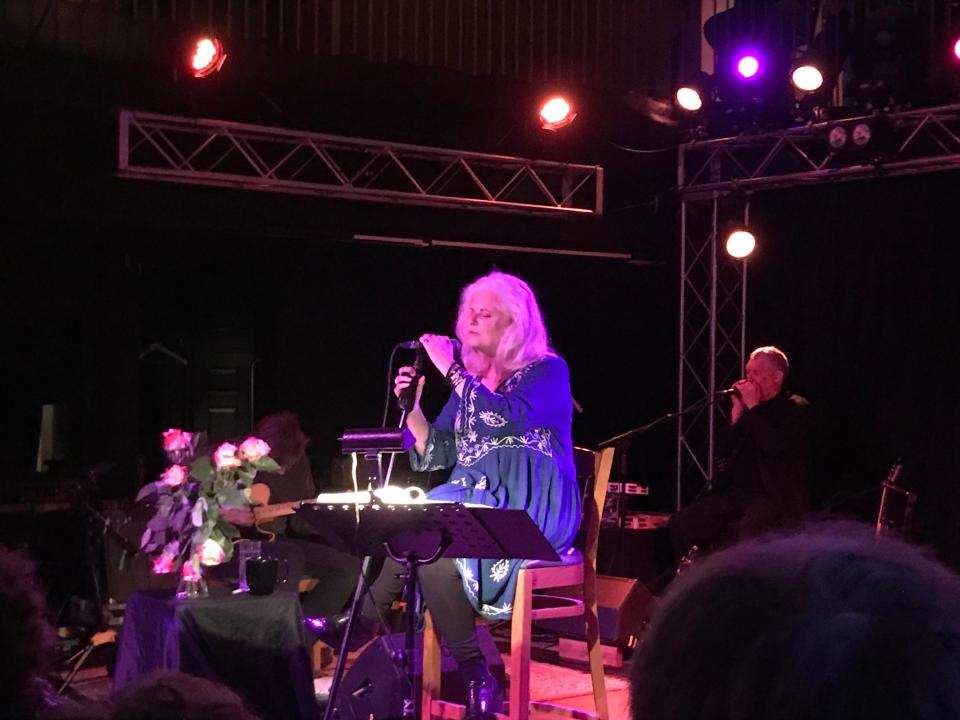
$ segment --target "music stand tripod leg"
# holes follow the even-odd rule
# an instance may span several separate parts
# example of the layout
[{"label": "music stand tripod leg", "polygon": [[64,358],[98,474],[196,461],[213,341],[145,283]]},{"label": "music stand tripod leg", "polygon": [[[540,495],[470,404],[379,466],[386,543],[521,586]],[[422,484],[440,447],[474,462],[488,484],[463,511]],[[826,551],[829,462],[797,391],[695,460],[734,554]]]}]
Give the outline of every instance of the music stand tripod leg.
[{"label": "music stand tripod leg", "polygon": [[402,718],[413,720],[416,716],[417,680],[415,669],[415,636],[417,617],[418,567],[431,564],[441,557],[449,544],[441,540],[433,554],[428,558],[420,559],[414,551],[410,551],[403,555],[396,554],[388,543],[384,543],[387,553],[391,558],[405,567],[407,604],[406,613],[405,646],[400,658],[406,684],[403,705]]},{"label": "music stand tripod leg", "polygon": [[333,720],[337,694],[346,668],[346,660],[355,623],[359,614],[368,589],[367,576],[372,558],[366,555],[362,561],[360,573],[350,610],[346,630],[339,649],[333,678],[328,695],[328,700],[324,713],[323,720]]}]

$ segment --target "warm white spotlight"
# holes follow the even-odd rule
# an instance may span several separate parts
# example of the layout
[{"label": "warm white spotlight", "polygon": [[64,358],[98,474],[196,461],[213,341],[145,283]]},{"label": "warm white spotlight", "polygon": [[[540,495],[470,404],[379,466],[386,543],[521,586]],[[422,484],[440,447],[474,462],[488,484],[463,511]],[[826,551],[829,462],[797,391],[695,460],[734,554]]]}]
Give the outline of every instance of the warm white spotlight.
[{"label": "warm white spotlight", "polygon": [[685,86],[679,88],[676,93],[676,99],[679,106],[685,110],[692,112],[699,110],[702,106],[702,99],[700,94],[694,87]]},{"label": "warm white spotlight", "polygon": [[738,230],[731,233],[726,240],[726,251],[732,258],[743,259],[749,256],[754,250],[756,246],[756,240],[754,236],[751,232],[744,230]]},{"label": "warm white spotlight", "polygon": [[823,75],[817,67],[808,64],[799,66],[792,72],[792,81],[795,87],[800,90],[806,92],[813,92],[819,89],[823,84]]}]

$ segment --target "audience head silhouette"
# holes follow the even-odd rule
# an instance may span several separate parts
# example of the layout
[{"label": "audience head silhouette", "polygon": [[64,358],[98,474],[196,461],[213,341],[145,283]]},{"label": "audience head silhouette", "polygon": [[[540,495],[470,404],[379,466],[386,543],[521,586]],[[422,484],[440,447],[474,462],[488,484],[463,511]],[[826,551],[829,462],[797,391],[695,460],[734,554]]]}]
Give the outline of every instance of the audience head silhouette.
[{"label": "audience head silhouette", "polygon": [[671,586],[653,620],[632,667],[631,707],[635,720],[761,720],[860,720],[929,720],[960,717],[960,579],[921,550],[891,537],[875,538],[869,527],[846,523],[829,523],[746,542],[718,553],[691,567]]}]

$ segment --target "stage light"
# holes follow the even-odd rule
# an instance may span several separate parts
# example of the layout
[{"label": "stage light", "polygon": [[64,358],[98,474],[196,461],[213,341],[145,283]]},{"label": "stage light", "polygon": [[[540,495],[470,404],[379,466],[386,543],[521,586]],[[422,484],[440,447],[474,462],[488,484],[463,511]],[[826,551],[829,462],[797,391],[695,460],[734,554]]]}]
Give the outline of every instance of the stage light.
[{"label": "stage light", "polygon": [[728,235],[725,246],[727,253],[732,257],[738,259],[745,259],[753,252],[756,246],[756,240],[754,235],[750,232],[746,230],[736,230]]},{"label": "stage light", "polygon": [[873,135],[872,129],[869,123],[865,122],[859,122],[854,125],[852,129],[851,136],[853,144],[859,148],[863,148],[869,144]]},{"label": "stage light", "polygon": [[687,86],[683,86],[678,89],[676,93],[676,99],[679,106],[685,110],[692,112],[702,109],[703,103],[700,92],[695,88]]},{"label": "stage light", "polygon": [[820,70],[815,66],[811,64],[803,64],[796,67],[791,76],[792,84],[799,90],[806,92],[814,92],[819,89],[823,84],[824,79]]},{"label": "stage light", "polygon": [[742,79],[750,80],[756,77],[760,71],[760,60],[755,54],[745,54],[738,57],[735,67],[737,72]]},{"label": "stage light", "polygon": [[892,119],[883,114],[864,118],[852,119],[835,124],[828,129],[826,138],[829,146],[834,154],[842,153],[863,156],[878,160],[894,156],[897,152],[897,140]]},{"label": "stage light", "polygon": [[190,61],[190,67],[195,77],[202,78],[219,71],[225,62],[227,56],[219,39],[212,37],[203,37],[197,39],[192,46]]},{"label": "stage light", "polygon": [[959,37],[953,45],[953,51],[954,59],[960,61],[960,39]]},{"label": "stage light", "polygon": [[841,125],[831,127],[828,133],[828,143],[832,150],[837,151],[841,150],[846,144],[849,138],[848,133],[845,127]]},{"label": "stage light", "polygon": [[540,116],[541,126],[544,130],[555,131],[567,126],[577,117],[571,105],[564,97],[556,96],[546,101],[542,106],[540,112]]}]

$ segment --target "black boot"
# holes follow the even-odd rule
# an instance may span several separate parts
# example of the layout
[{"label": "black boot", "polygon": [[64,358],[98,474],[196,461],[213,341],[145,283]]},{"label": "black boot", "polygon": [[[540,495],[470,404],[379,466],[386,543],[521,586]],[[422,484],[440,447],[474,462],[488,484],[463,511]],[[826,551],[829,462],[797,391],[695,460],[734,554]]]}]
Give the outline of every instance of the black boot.
[{"label": "black boot", "polygon": [[462,668],[464,677],[467,682],[467,704],[464,720],[494,720],[494,714],[501,712],[503,701],[502,691],[496,680],[485,665],[478,665],[468,668]]},{"label": "black boot", "polygon": [[[339,652],[346,631],[350,616],[349,611],[341,614],[315,618],[306,618],[306,626],[312,635]],[[354,624],[348,647],[348,652],[354,652],[378,635],[376,624],[368,620],[361,615]]]}]

